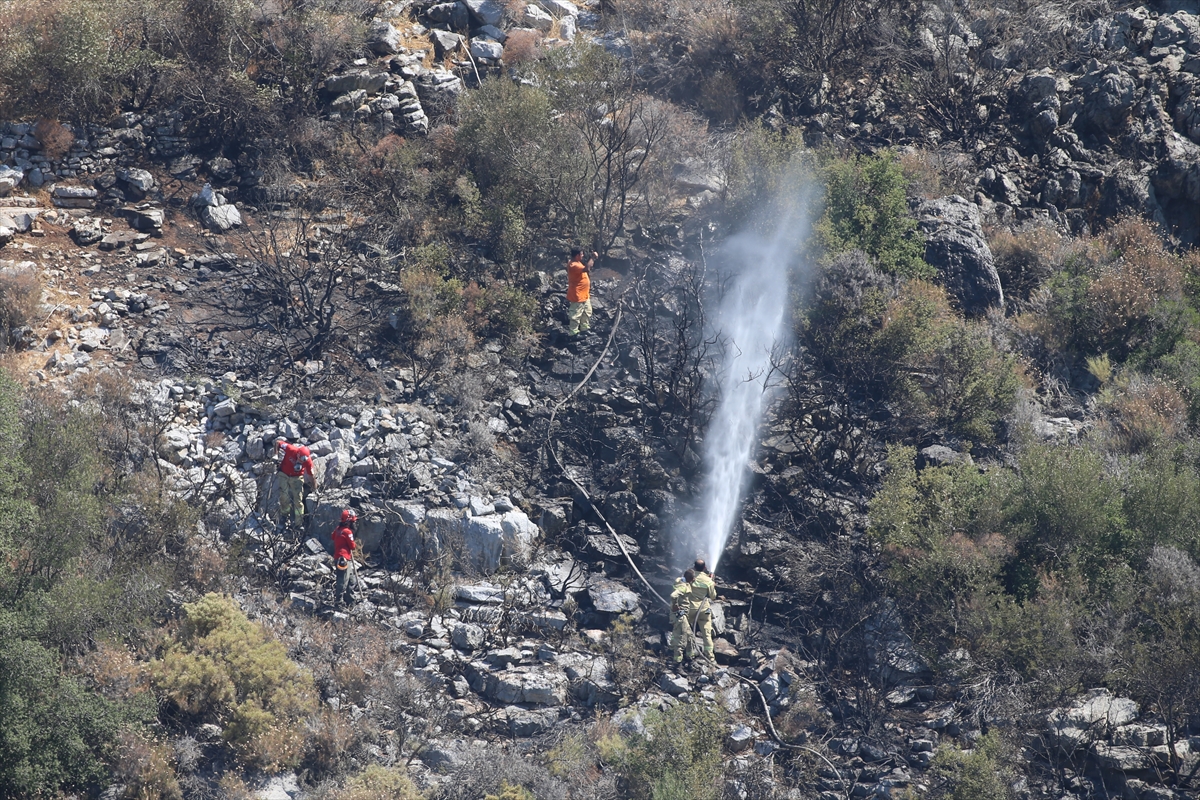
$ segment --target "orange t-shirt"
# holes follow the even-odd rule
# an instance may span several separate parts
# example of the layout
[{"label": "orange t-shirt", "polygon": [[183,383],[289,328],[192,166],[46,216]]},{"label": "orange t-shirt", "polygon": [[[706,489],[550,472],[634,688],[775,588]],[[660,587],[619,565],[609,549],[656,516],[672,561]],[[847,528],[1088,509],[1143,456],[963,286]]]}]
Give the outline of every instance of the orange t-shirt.
[{"label": "orange t-shirt", "polygon": [[587,301],[590,297],[590,280],[589,275],[582,261],[571,261],[568,265],[568,288],[567,297],[568,301],[577,303]]}]

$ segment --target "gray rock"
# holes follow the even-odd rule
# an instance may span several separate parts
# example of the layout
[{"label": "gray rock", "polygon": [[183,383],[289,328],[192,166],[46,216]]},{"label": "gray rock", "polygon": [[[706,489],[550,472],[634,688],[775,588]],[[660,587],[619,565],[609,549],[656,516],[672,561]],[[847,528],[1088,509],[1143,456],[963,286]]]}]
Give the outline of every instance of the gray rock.
[{"label": "gray rock", "polygon": [[476,32],[478,36],[482,36],[502,44],[507,40],[507,33],[493,25],[483,25]]},{"label": "gray rock", "polygon": [[489,698],[498,702],[509,704],[519,703],[544,706],[561,706],[567,703],[569,681],[564,673],[550,666],[517,667],[485,675],[484,694]]},{"label": "gray rock", "polygon": [[1116,727],[1131,723],[1138,717],[1139,705],[1133,700],[1114,696],[1106,689],[1092,689],[1069,708],[1057,709],[1048,714],[1046,720],[1050,742],[1064,752],[1071,753],[1096,741],[1106,739]]},{"label": "gray rock", "polygon": [[619,533],[628,533],[636,520],[638,509],[638,498],[632,491],[618,491],[610,494],[603,498],[599,504],[600,511],[612,527]]},{"label": "gray rock", "polygon": [[1187,11],[1179,11],[1171,15],[1160,17],[1154,27],[1152,42],[1153,48],[1165,48],[1173,46],[1180,46],[1192,54],[1200,52],[1200,21],[1195,14]]},{"label": "gray rock", "polygon": [[596,610],[606,613],[622,613],[636,611],[639,607],[639,599],[636,593],[611,579],[597,578],[588,583],[588,594]]},{"label": "gray rock", "polygon": [[459,623],[451,630],[451,643],[458,649],[470,652],[479,649],[484,643],[484,631],[480,626],[469,623]]},{"label": "gray rock", "polygon": [[165,222],[165,213],[163,209],[150,207],[142,208],[133,207],[122,210],[130,224],[134,229],[145,232],[153,232],[161,229]]},{"label": "gray rock", "polygon": [[126,193],[135,199],[142,199],[155,185],[155,180],[152,174],[144,169],[130,168],[117,171],[117,179],[124,185]]},{"label": "gray rock", "polygon": [[369,48],[378,55],[391,55],[401,51],[401,34],[391,23],[386,20],[379,19],[374,21],[369,30],[366,42]]},{"label": "gray rock", "polygon": [[679,696],[689,692],[692,688],[690,683],[686,677],[675,675],[671,673],[664,673],[661,678],[659,683],[662,690],[673,696]]},{"label": "gray rock", "polygon": [[389,75],[385,72],[374,72],[364,69],[344,73],[327,77],[323,82],[321,88],[322,93],[329,97],[335,97],[356,90],[364,90],[369,95],[374,95],[383,89],[387,82]]},{"label": "gray rock", "polygon": [[16,232],[13,228],[2,225],[0,225],[0,248],[11,242],[15,238]]},{"label": "gray rock", "polygon": [[500,60],[503,54],[503,46],[498,42],[481,38],[476,38],[471,40],[470,45],[470,53],[474,58],[492,61],[496,61]]},{"label": "gray rock", "polygon": [[564,16],[559,23],[559,38],[567,42],[574,42],[577,34],[577,17],[573,16]]},{"label": "gray rock", "polygon": [[552,15],[556,17],[578,16],[579,12],[579,7],[569,0],[537,0],[538,4],[544,9]]},{"label": "gray rock", "polygon": [[73,224],[70,234],[72,239],[80,246],[87,246],[96,243],[102,239],[104,235],[98,219],[84,218]]},{"label": "gray rock", "polygon": [[440,57],[444,57],[448,54],[456,52],[462,47],[463,37],[458,34],[442,30],[434,29],[429,32],[429,36],[435,47],[435,53]]},{"label": "gray rock", "polygon": [[229,398],[220,402],[213,407],[213,416],[218,417],[225,417],[232,416],[237,410],[237,404],[234,399]]},{"label": "gray rock", "polygon": [[22,170],[11,167],[0,165],[0,197],[5,197],[22,182],[25,176]]},{"label": "gray rock", "polygon": [[331,109],[340,113],[351,113],[367,102],[369,96],[366,90],[362,89],[356,89],[336,97],[330,104]]},{"label": "gray rock", "polygon": [[470,11],[463,2],[450,2],[434,5],[426,11],[427,18],[433,23],[447,26],[453,30],[467,30],[470,24]]},{"label": "gray rock", "polygon": [[974,316],[983,315],[990,307],[1003,307],[1003,292],[990,249],[984,236],[979,207],[960,196],[950,196],[923,202],[918,209],[919,227],[926,239],[925,260],[937,269],[939,281],[957,301],[965,314]]},{"label": "gray rock", "polygon": [[504,17],[504,7],[496,0],[464,0],[471,15],[480,25],[499,26]]},{"label": "gray rock", "polygon": [[1145,753],[1135,747],[1119,745],[1110,745],[1103,742],[1096,742],[1092,747],[1092,758],[1100,769],[1113,772],[1127,772],[1145,769],[1149,766],[1148,759]]},{"label": "gray rock", "polygon": [[943,445],[931,445],[921,450],[920,454],[928,464],[943,465],[962,463],[970,464],[974,462],[969,453],[961,453]]},{"label": "gray rock", "polygon": [[733,753],[741,752],[747,749],[752,745],[756,735],[750,727],[744,724],[735,727],[728,737],[727,742],[729,748]]},{"label": "gray rock", "polygon": [[568,522],[568,516],[566,508],[562,505],[547,505],[543,510],[540,519],[540,526],[547,536],[553,536],[566,529]]},{"label": "gray rock", "polygon": [[235,227],[239,227],[244,223],[237,207],[231,204],[226,205],[206,206],[202,208],[200,216],[205,225],[211,230],[221,233],[225,233]]},{"label": "gray rock", "polygon": [[557,724],[559,716],[557,710],[551,709],[532,710],[515,707],[505,709],[511,735],[517,738],[527,738],[541,735]]},{"label": "gray rock", "polygon": [[524,12],[520,21],[521,25],[527,28],[532,28],[547,34],[553,27],[554,19],[547,11],[536,5],[531,3],[526,5]]},{"label": "gray rock", "polygon": [[1136,98],[1137,83],[1133,77],[1114,64],[1106,67],[1099,65],[1097,69],[1080,78],[1078,82],[1083,92],[1084,108],[1083,117],[1107,133],[1117,133],[1125,127]]},{"label": "gray rock", "polygon": [[210,175],[215,179],[222,182],[229,182],[236,174],[235,166],[233,162],[227,158],[219,156],[212,159],[205,165]]},{"label": "gray rock", "polygon": [[58,185],[54,187],[51,193],[53,198],[64,199],[76,199],[93,200],[97,198],[99,194],[97,190],[91,187]]},{"label": "gray rock", "polygon": [[478,584],[476,585],[461,585],[456,587],[455,592],[456,599],[475,605],[488,604],[502,604],[505,598],[503,588],[489,584]]},{"label": "gray rock", "polygon": [[0,206],[0,227],[6,227],[18,233],[29,233],[40,212],[38,209],[16,208],[9,208]]}]

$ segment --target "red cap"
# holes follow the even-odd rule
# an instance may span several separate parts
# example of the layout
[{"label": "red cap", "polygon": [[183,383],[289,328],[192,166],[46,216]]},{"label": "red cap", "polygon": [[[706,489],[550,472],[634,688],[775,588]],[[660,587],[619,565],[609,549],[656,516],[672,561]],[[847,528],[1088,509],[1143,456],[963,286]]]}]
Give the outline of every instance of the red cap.
[{"label": "red cap", "polygon": [[348,522],[353,522],[357,521],[357,515],[352,509],[347,509],[342,511],[341,520],[343,523]]}]

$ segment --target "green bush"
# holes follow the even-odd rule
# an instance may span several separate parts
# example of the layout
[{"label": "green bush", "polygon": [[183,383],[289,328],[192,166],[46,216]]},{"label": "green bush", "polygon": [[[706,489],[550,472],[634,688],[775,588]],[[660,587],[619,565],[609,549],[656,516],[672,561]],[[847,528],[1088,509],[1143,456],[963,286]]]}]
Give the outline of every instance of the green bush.
[{"label": "green bush", "polygon": [[1006,800],[1011,796],[1005,778],[1003,744],[995,732],[983,736],[969,752],[949,746],[941,747],[932,764],[932,770],[944,783],[942,795],[950,800]]},{"label": "green bush", "polygon": [[834,255],[857,249],[863,251],[885,272],[903,277],[932,278],[936,271],[923,260],[924,244],[916,230],[917,222],[909,211],[906,196],[907,180],[899,164],[890,153],[885,152],[874,156],[855,156],[849,159],[832,161],[825,169],[826,193],[824,214],[817,226],[818,237],[827,252]]},{"label": "green bush", "polygon": [[631,797],[647,800],[717,800],[721,791],[722,757],[721,746],[725,733],[726,719],[720,711],[703,705],[680,705],[672,707],[665,712],[651,711],[645,716],[645,734],[623,739],[598,742],[604,760],[614,763],[627,780]]},{"label": "green bush", "polygon": [[983,324],[965,321],[951,308],[944,289],[921,280],[897,281],[871,266],[860,251],[839,256],[821,270],[801,319],[802,338],[824,367],[869,394],[899,401],[916,421],[931,423],[979,441],[992,442],[1013,405],[1019,385],[1013,356],[998,351]]},{"label": "green bush", "polygon": [[1187,262],[1169,250],[1151,223],[1138,219],[1123,219],[1099,236],[1082,238],[1063,251],[1058,268],[1043,284],[1039,295],[1019,320],[1019,326],[1041,337],[1051,349],[1066,350],[1080,360],[1087,356],[1107,352],[1119,363],[1142,349],[1149,354],[1169,352],[1189,322],[1185,307],[1178,304],[1183,297]]},{"label": "green bush", "polygon": [[150,720],[154,711],[149,704],[119,704],[86,690],[76,679],[64,674],[60,656],[35,642],[12,636],[9,628],[0,639],[0,795],[12,798],[33,798],[57,795],[61,791],[88,791],[100,784],[107,774],[106,763],[114,756],[118,732],[124,726]]},{"label": "green bush", "polygon": [[402,771],[377,765],[370,765],[361,772],[349,778],[342,788],[332,793],[329,800],[422,800],[422,796],[407,776]]},{"label": "green bush", "polygon": [[230,599],[212,593],[194,603],[184,605],[186,619],[178,637],[166,645],[163,655],[152,664],[154,685],[175,711],[195,720],[216,722],[225,726],[224,739],[244,763],[268,769],[295,766],[302,754],[303,738],[298,721],[313,712],[317,705],[311,676],[287,657],[286,649],[259,624],[249,621]]}]

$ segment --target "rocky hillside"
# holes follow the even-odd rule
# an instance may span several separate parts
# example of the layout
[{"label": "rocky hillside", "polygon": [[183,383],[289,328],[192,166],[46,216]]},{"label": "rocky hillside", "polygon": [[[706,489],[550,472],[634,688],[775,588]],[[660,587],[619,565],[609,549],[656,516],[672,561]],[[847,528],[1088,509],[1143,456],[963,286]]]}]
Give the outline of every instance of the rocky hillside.
[{"label": "rocky hillside", "polygon": [[[1200,17],[1189,7],[1078,5],[668,4],[330,2],[252,12],[234,3],[79,3],[4,11],[3,106],[17,120],[0,126],[0,305],[8,379],[0,389],[2,607],[0,793],[15,797],[196,798],[953,797],[1162,799],[1195,795],[1200,761],[1199,440],[1200,316],[1194,255],[1200,149],[1190,93],[1200,59]],[[666,596],[683,562],[676,535],[704,498],[703,450],[728,342],[712,309],[729,276],[717,266],[726,236],[763,229],[800,182],[814,230],[790,261],[793,336],[773,358],[773,402],[748,472],[745,505],[718,569],[716,660],[678,669],[669,660]],[[300,528],[279,527],[273,443],[281,435],[312,449],[317,482]],[[565,336],[566,252],[580,240],[603,252],[593,275],[594,333],[576,341]],[[343,508],[357,509],[363,554],[356,603],[334,610],[330,535]],[[92,33],[101,50],[48,35],[70,23]],[[116,30],[133,18],[143,32],[136,59]],[[79,91],[38,91],[49,69]],[[828,5],[840,22],[826,32],[812,14]]]}]

